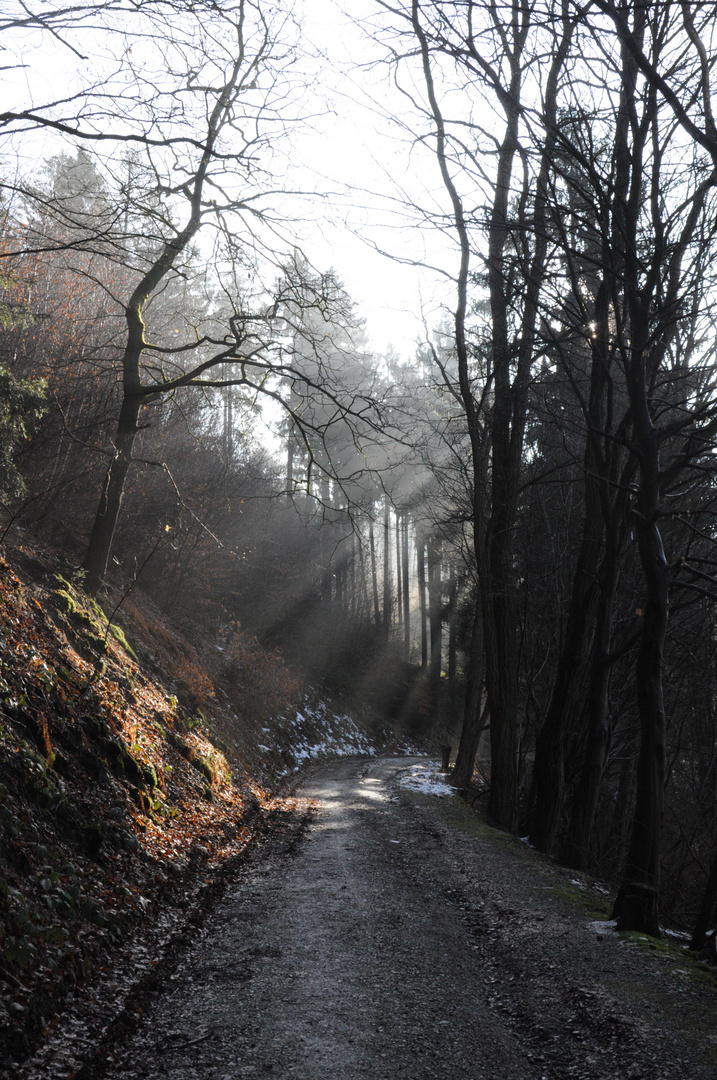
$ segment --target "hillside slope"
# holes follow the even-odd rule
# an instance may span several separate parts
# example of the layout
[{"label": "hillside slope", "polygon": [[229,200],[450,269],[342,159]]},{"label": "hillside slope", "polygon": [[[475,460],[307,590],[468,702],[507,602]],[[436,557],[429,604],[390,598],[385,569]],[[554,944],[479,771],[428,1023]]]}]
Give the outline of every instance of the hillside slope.
[{"label": "hillside slope", "polygon": [[[6,550],[0,572],[0,1062],[21,1062],[39,1043],[75,986],[97,978],[153,924],[190,907],[208,869],[234,859],[294,805],[292,799],[267,790],[270,778],[289,772],[305,753],[300,745],[294,753],[282,732],[294,724],[304,691],[280,660],[234,632],[216,652],[224,687],[210,676],[196,648],[164,620],[150,602],[133,595],[122,603],[129,639],[48,557]],[[350,750],[370,750],[364,736],[349,744]],[[268,746],[255,747],[263,729]]]}]

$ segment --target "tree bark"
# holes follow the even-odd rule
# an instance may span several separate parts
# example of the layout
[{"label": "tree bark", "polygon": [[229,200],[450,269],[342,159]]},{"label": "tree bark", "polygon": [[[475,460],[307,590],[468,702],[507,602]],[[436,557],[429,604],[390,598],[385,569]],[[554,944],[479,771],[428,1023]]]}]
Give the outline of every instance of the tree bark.
[{"label": "tree bark", "polygon": [[390,506],[388,496],[384,496],[383,528],[383,619],[384,629],[387,635],[390,628],[392,616],[391,558],[390,529]]},{"label": "tree bark", "polygon": [[421,629],[421,668],[425,673],[428,668],[427,613],[425,567],[425,545],[422,539],[416,536],[418,586],[419,600],[419,610]]},{"label": "tree bark", "polygon": [[[589,674],[586,669],[593,636],[596,611],[605,595],[605,584],[599,572],[601,558],[607,558],[603,546],[608,530],[607,518],[615,513],[609,482],[609,463],[614,452],[606,432],[606,401],[612,382],[609,372],[608,281],[603,279],[597,293],[595,304],[595,333],[591,343],[590,387],[584,457],[584,477],[585,505],[582,536],[573,581],[564,640],[546,716],[537,736],[533,777],[533,803],[529,833],[531,841],[540,851],[551,852],[556,842],[563,804],[566,744],[571,730],[577,727],[582,713]],[[612,609],[604,608],[604,614],[608,616]],[[601,445],[605,433],[608,439]]]},{"label": "tree bark", "polygon": [[663,656],[668,617],[668,602],[670,573],[657,524],[659,470],[656,439],[648,416],[642,416],[644,431],[641,441],[641,482],[637,500],[636,529],[641,563],[645,579],[646,596],[641,637],[636,666],[636,683],[641,736],[638,762],[636,799],[631,839],[623,879],[615,905],[614,913],[619,929],[640,931],[659,937],[658,908],[660,877],[660,848],[664,799],[665,755],[665,716],[662,683]]},{"label": "tree bark", "polygon": [[407,663],[410,658],[411,634],[409,598],[410,594],[409,563],[409,540],[408,536],[409,526],[408,515],[404,515],[403,521],[402,536],[403,607],[404,623],[404,652]]},{"label": "tree bark", "polygon": [[443,608],[441,566],[441,544],[435,537],[431,536],[428,541],[427,548],[428,576],[428,595],[430,638],[429,682],[434,696],[434,705],[439,706],[438,697],[440,690],[442,663],[442,634]]},{"label": "tree bark", "polygon": [[707,932],[712,924],[717,894],[717,852],[712,860],[701,903],[690,944],[690,950],[701,951],[705,946]]},{"label": "tree bark", "polygon": [[574,795],[567,836],[559,860],[566,865],[578,870],[588,869],[590,847],[610,735],[609,685],[611,666],[609,655],[612,629],[614,596],[617,577],[617,553],[613,553],[610,580],[602,582],[602,591],[597,615],[591,667],[592,676],[587,696],[588,724],[588,735],[581,776]]},{"label": "tree bark", "polygon": [[401,541],[401,523],[398,511],[395,512],[395,547],[396,569],[396,588],[397,610],[397,619],[399,627],[403,628],[403,599],[402,576]]},{"label": "tree bark", "polygon": [[475,766],[475,761],[482,733],[484,729],[484,715],[482,710],[483,682],[483,643],[482,620],[479,606],[477,604],[474,618],[471,641],[463,721],[460,739],[451,781],[457,788],[467,788],[471,781]]},{"label": "tree bark", "polygon": [[141,407],[140,397],[125,394],[118,422],[115,444],[115,452],[103,483],[101,494],[83,565],[85,573],[84,587],[90,595],[96,595],[102,584],[106,575],[115,532],[121,509],[126,480],[132,461],[132,452],[138,428],[138,423]]},{"label": "tree bark", "polygon": [[381,616],[379,600],[379,596],[377,572],[377,564],[373,520],[369,519],[369,538],[372,588],[373,603],[375,624],[378,629],[381,625]]}]

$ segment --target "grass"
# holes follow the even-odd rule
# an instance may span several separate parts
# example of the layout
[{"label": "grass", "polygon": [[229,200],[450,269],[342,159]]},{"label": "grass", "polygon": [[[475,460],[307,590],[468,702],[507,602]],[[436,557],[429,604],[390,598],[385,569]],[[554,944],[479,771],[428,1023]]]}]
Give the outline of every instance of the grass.
[{"label": "grass", "polygon": [[541,877],[550,874],[550,883],[546,884],[536,879],[531,890],[534,897],[539,898],[549,892],[554,900],[565,903],[580,910],[595,920],[608,920],[611,907],[607,898],[587,887],[583,888],[563,878],[570,872],[553,863],[550,859],[528,846],[513,834],[489,824],[481,812],[469,806],[459,797],[438,799],[432,796],[406,790],[405,794],[418,804],[429,807],[446,826],[501,849],[512,858],[524,865],[530,865]]},{"label": "grass", "polygon": [[[684,1008],[684,1003],[675,1001],[675,991],[666,983],[663,989],[656,984],[648,985],[643,981],[626,980],[615,983],[615,989],[622,992],[628,999],[649,1014],[662,1017],[664,1025],[679,1034],[681,1038],[706,1065],[717,1066],[717,1034],[715,1030],[715,1001],[709,999],[691,1000],[689,1009]],[[713,976],[699,969],[695,961],[681,953],[679,958],[681,966],[677,972],[671,971],[672,981],[676,975],[682,975],[689,988],[715,990],[715,981]]]},{"label": "grass", "polygon": [[430,807],[447,826],[479,839],[502,845],[513,851],[517,858],[526,859],[530,853],[517,837],[501,829],[494,827],[487,823],[480,813],[470,807],[459,796],[437,798],[431,795],[404,789],[404,794],[417,804]]},{"label": "grass", "polygon": [[601,895],[596,896],[594,890],[587,888],[582,888],[568,881],[560,881],[547,887],[552,893],[555,898],[580,909],[592,916],[596,920],[609,920],[611,906],[606,898]]}]

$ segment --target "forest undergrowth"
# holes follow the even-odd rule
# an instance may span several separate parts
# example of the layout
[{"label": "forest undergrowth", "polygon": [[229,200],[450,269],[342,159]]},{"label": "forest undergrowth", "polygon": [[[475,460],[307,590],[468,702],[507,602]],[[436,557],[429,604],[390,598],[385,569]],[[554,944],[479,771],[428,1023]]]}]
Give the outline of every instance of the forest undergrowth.
[{"label": "forest undergrowth", "polygon": [[[300,715],[306,735],[307,714],[326,721],[327,705],[307,709],[310,692],[280,658],[232,628],[223,628],[221,644],[188,641],[142,593],[104,597],[99,608],[49,553],[25,548],[3,551],[0,570],[0,1061],[19,1064],[40,1046],[75,989],[111,973],[116,956],[168,910],[185,908],[207,875],[262,840],[271,823],[303,809],[283,778],[293,774],[291,747],[270,735]],[[121,615],[107,617],[122,599]]]}]

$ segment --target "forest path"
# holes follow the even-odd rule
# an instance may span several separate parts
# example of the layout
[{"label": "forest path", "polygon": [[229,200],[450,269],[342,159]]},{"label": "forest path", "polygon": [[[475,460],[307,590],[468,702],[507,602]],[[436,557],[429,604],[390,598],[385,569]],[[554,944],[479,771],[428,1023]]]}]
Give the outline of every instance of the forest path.
[{"label": "forest path", "polygon": [[296,846],[280,846],[242,871],[210,915],[201,932],[138,1021],[136,1032],[116,1049],[99,1074],[109,1080],[239,1080],[263,1077],[303,1080],[463,1080],[609,1080],[715,1077],[714,990],[676,972],[674,956],[654,953],[592,925],[595,914],[560,896],[565,874],[484,827],[471,829],[472,814],[458,800],[406,796],[393,781],[408,759],[333,763],[316,770],[304,790],[319,806],[306,836]]}]

